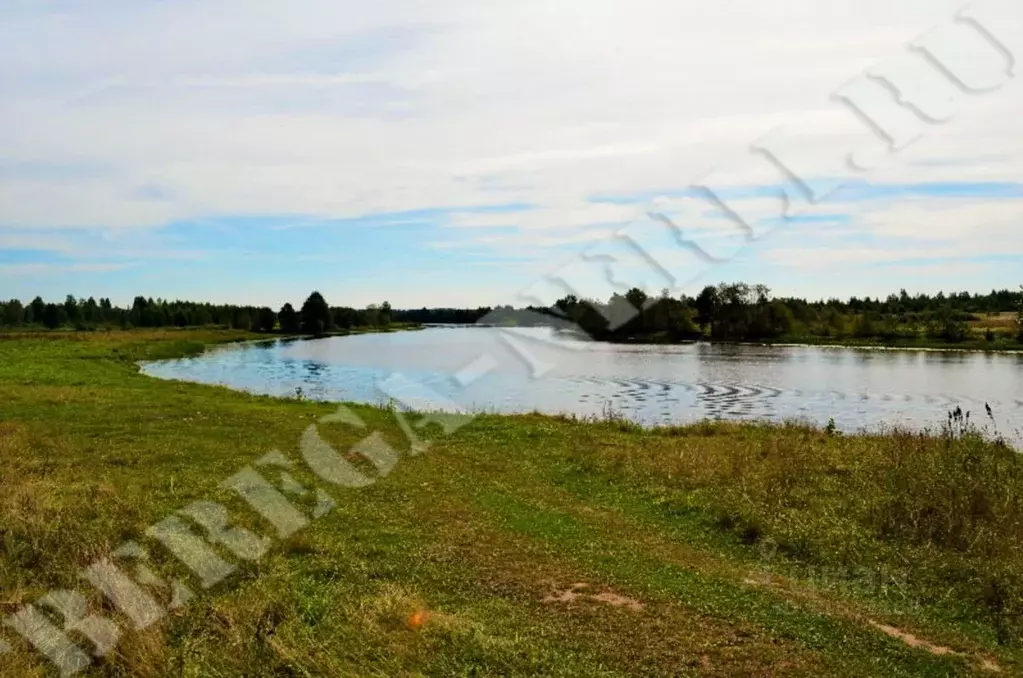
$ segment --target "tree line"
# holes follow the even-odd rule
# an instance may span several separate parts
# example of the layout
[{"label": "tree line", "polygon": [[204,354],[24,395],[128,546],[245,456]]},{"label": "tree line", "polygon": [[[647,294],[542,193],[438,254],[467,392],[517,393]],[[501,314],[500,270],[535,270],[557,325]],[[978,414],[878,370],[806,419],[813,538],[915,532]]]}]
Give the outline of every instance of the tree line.
[{"label": "tree line", "polygon": [[1015,324],[1007,323],[999,330],[988,329],[985,336],[991,342],[1008,333],[1023,343],[1023,291],[993,290],[986,295],[966,292],[909,295],[905,289],[884,299],[870,297],[811,301],[792,297],[774,297],[766,286],[743,283],[726,283],[705,287],[698,295],[673,297],[666,291],[654,298],[637,288],[602,301],[567,295],[548,308],[499,306],[470,309],[439,308],[393,309],[388,302],[363,308],[330,306],[321,293],[313,292],[298,309],[287,303],[277,311],[267,307],[204,303],[135,297],[131,307],[115,307],[108,298],[77,298],[69,294],[62,303],[46,302],[39,296],[26,304],[14,299],[0,304],[0,326],[90,329],[98,327],[178,327],[215,326],[261,332],[322,334],[334,330],[367,327],[385,328],[394,323],[429,324],[553,325],[580,330],[597,340],[624,341],[629,339],[751,341],[793,338],[872,339],[889,341],[924,337],[947,342],[961,342],[973,337],[969,323],[996,314],[1015,314]]},{"label": "tree line", "polygon": [[476,323],[492,311],[490,307],[483,307],[472,309],[442,308],[431,308],[423,307],[418,309],[397,310],[393,311],[395,321],[399,322],[421,324],[425,325],[432,324],[462,324],[467,325]]},{"label": "tree line", "polygon": [[118,307],[107,298],[79,298],[69,295],[61,302],[47,302],[38,296],[26,304],[16,299],[0,303],[0,327],[72,328],[78,330],[115,327],[122,328],[202,327],[210,326],[266,333],[272,332],[321,334],[332,330],[366,327],[386,328],[394,321],[393,312],[388,302],[359,309],[348,307],[331,307],[319,292],[313,292],[297,310],[288,302],[277,311],[269,307],[216,304],[177,300],[173,301],[136,296],[130,307]]},{"label": "tree line", "polygon": [[666,291],[654,299],[635,287],[623,295],[615,294],[606,302],[567,295],[542,312],[555,320],[580,329],[595,339],[609,341],[652,338],[680,341],[706,338],[723,341],[753,341],[792,338],[871,339],[887,341],[925,338],[947,342],[960,342],[973,338],[969,323],[997,314],[1015,314],[1015,323],[1008,323],[1003,331],[986,331],[987,341],[995,341],[1003,334],[1023,343],[1023,291],[995,290],[988,294],[974,294],[967,292],[910,295],[903,290],[884,299],[871,297],[812,301],[799,298],[774,297],[766,286],[743,283],[724,283],[706,287],[696,296],[671,297]]}]

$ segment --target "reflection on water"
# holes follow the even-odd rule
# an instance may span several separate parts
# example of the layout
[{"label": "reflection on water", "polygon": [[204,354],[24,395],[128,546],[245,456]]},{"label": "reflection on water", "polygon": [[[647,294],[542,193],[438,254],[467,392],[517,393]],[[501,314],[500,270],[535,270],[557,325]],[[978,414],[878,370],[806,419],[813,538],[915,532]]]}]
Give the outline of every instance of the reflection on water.
[{"label": "reflection on water", "polygon": [[218,349],[193,358],[144,364],[145,373],[155,376],[224,385],[270,395],[302,394],[313,399],[380,402],[393,398],[415,407],[454,408],[504,412],[539,411],[599,415],[609,408],[643,424],[686,422],[707,418],[805,419],[822,425],[832,418],[843,431],[897,424],[922,428],[939,426],[947,411],[957,406],[973,412],[975,421],[985,424],[985,402],[993,408],[1000,432],[1019,441],[1023,422],[1023,356],[951,352],[863,350],[811,347],[773,347],[696,344],[666,346],[601,344],[557,337],[547,329],[433,328],[417,332],[363,335],[304,341],[277,340]]}]

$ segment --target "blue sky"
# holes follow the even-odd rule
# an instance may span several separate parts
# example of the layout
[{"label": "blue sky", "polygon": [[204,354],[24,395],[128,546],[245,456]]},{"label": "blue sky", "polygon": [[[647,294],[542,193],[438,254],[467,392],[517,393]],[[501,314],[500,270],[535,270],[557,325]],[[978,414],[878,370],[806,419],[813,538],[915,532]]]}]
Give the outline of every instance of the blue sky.
[{"label": "blue sky", "polygon": [[[388,299],[394,306],[517,304],[574,261],[597,261],[615,232],[626,232],[654,207],[670,215],[692,245],[729,254],[720,262],[697,261],[666,239],[646,255],[668,271],[681,292],[733,278],[765,283],[781,294],[818,297],[1008,287],[1023,283],[1023,86],[1000,73],[1002,54],[971,33],[950,34],[971,49],[952,71],[969,84],[988,79],[998,85],[969,93],[906,50],[913,40],[952,19],[959,4],[942,0],[838,0],[827,7],[805,0],[775,4],[740,0],[726,8],[691,2],[545,2],[391,1],[374,5],[308,0],[290,4],[235,0],[156,2],[53,0],[45,3],[14,0],[0,10],[0,297],[108,296],[122,304],[137,295],[279,305],[319,288],[333,303],[359,306]],[[869,71],[904,86],[916,109],[887,110],[888,121],[914,142],[885,153],[875,168],[854,171],[835,159],[884,146],[883,140],[834,97]],[[782,129],[783,156],[809,187],[838,189],[786,217],[778,198],[784,176],[753,147]],[[697,187],[707,185],[750,225],[752,234]],[[1023,27],[1023,13],[1010,11],[998,27]],[[951,101],[955,112],[939,123],[928,117]],[[656,279],[636,269],[635,281],[655,283]],[[603,294],[600,281],[581,294]]]}]

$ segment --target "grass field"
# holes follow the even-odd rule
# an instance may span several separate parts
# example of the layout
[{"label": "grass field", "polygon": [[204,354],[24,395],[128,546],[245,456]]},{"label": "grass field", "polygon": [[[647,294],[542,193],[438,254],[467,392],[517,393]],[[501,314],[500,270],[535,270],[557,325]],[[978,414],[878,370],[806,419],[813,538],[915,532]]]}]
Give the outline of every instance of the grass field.
[{"label": "grass field", "polygon": [[[212,343],[250,338],[240,333],[188,331],[7,335],[0,336],[0,612],[9,618],[53,589],[76,589],[122,629],[118,643],[84,672],[107,676],[720,675],[892,676],[1019,675],[1023,669],[1023,465],[1015,451],[974,437],[842,436],[798,426],[709,424],[644,431],[624,421],[585,422],[535,415],[478,417],[450,434],[430,426],[428,451],[378,461],[388,472],[361,489],[332,486],[303,464],[299,441],[312,430],[336,450],[348,450],[375,432],[396,451],[410,448],[393,411],[351,405],[364,426],[320,419],[336,412],[337,405],[245,395],[220,388],[150,379],[137,373],[135,361],[191,354]],[[215,547],[222,561],[238,564],[229,576],[206,590],[161,545],[145,536],[148,527],[202,499],[228,506],[234,524],[268,537],[269,551],[245,561],[224,543]],[[180,576],[196,597],[139,632],[77,574],[131,539],[145,545],[161,578]],[[282,541],[268,523],[221,483],[275,449],[294,462],[293,481],[328,491],[337,506]],[[13,629],[0,624],[0,675],[47,675],[53,670]],[[369,477],[375,467],[351,452],[347,458]],[[280,483],[280,471],[258,466],[259,474]],[[295,494],[294,503],[308,512],[315,504]],[[85,635],[69,632],[81,648],[92,648]]]},{"label": "grass field", "polygon": [[969,323],[971,328],[980,329],[988,329],[1001,330],[1010,334],[1014,333],[1018,328],[1018,314],[1013,312],[1004,312],[978,316],[978,320]]}]

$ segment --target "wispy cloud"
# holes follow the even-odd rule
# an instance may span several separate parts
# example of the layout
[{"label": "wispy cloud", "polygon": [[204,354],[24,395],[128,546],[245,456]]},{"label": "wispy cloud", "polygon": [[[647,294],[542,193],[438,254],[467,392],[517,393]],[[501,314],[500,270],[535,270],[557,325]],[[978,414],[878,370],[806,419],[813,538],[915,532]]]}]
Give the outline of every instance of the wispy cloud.
[{"label": "wispy cloud", "polygon": [[132,268],[134,264],[66,264],[44,263],[30,263],[28,264],[0,264],[0,276],[34,276],[57,273],[96,273],[117,271]]}]

